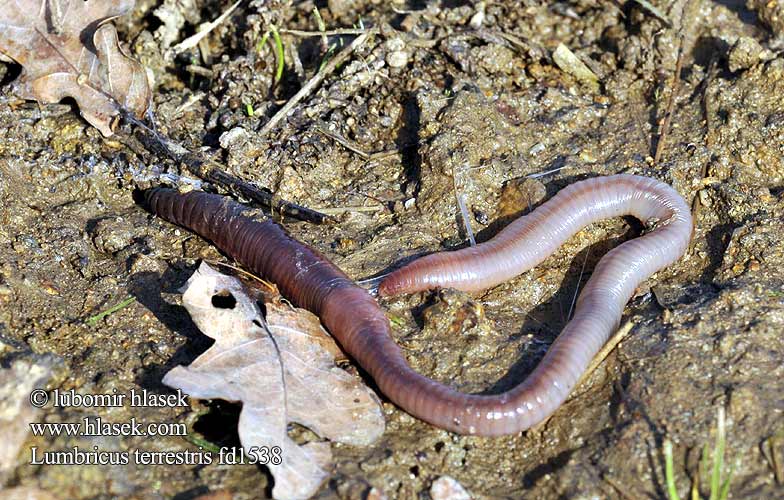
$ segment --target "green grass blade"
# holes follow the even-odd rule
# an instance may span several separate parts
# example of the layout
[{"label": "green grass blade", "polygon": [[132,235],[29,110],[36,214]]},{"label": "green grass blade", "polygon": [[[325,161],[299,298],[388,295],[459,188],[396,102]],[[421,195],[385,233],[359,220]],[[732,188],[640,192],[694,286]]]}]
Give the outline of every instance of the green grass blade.
[{"label": "green grass blade", "polygon": [[90,326],[96,326],[100,320],[126,307],[135,301],[136,301],[135,297],[128,297],[128,298],[104,311],[97,314],[89,318],[85,322]]},{"label": "green grass blade", "polygon": [[275,25],[271,25],[271,28],[270,28],[275,45],[276,57],[277,63],[277,67],[275,77],[275,82],[279,82],[282,78],[285,65],[285,58],[283,45],[282,40],[278,31]]},{"label": "green grass blade", "polygon": [[328,46],[328,40],[326,34],[326,25],[317,7],[313,6],[313,13],[317,23],[318,29],[321,33],[321,39],[322,47],[325,48]]},{"label": "green grass blade", "polygon": [[718,500],[721,488],[721,474],[723,467],[723,461],[726,442],[725,414],[723,407],[719,407],[718,411],[716,439],[713,454],[713,459],[710,492],[710,500]]},{"label": "green grass blade", "polygon": [[187,435],[186,436],[182,436],[184,440],[190,443],[200,447],[204,449],[213,453],[220,453],[220,448],[218,445],[207,440],[197,436]]},{"label": "green grass blade", "polygon": [[701,481],[707,480],[705,479],[709,477],[709,466],[710,452],[709,447],[707,445],[703,445],[702,450],[701,457],[698,469],[699,476]]},{"label": "green grass blade", "polygon": [[318,72],[321,72],[325,66],[326,66],[329,61],[330,58],[333,54],[337,45],[333,44],[331,45],[330,45],[328,50],[322,59],[322,60],[319,67]]},{"label": "green grass blade", "polygon": [[721,487],[721,490],[719,496],[719,500],[725,500],[728,498],[729,490],[731,479],[733,475],[735,467],[735,464],[730,466],[728,474]]},{"label": "green grass blade", "polygon": [[674,477],[673,466],[672,443],[668,439],[663,442],[663,448],[665,460],[665,474],[668,496],[669,500],[680,500],[676,487]]},{"label": "green grass blade", "polygon": [[258,53],[261,53],[265,44],[266,44],[269,38],[270,32],[268,31],[266,32],[265,32],[258,44],[256,48]]}]

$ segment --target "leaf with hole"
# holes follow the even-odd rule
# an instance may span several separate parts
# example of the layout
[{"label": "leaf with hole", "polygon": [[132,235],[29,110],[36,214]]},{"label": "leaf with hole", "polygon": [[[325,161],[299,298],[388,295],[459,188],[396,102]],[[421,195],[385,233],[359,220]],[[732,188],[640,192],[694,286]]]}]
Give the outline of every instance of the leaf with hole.
[{"label": "leaf with hole", "polygon": [[273,497],[279,499],[307,498],[313,494],[328,475],[327,468],[331,460],[330,445],[324,441],[299,445],[287,436],[287,423],[295,422],[330,440],[360,446],[374,442],[384,431],[384,418],[378,398],[359,379],[336,366],[335,357],[341,352],[321,326],[317,317],[305,310],[294,308],[279,298],[265,301],[266,319],[238,279],[220,274],[203,263],[188,281],[183,297],[183,304],[200,330],[215,340],[215,344],[187,367],[175,367],[162,380],[167,385],[181,389],[192,397],[243,402],[237,431],[244,449],[280,446],[282,463],[268,465],[275,479]]}]

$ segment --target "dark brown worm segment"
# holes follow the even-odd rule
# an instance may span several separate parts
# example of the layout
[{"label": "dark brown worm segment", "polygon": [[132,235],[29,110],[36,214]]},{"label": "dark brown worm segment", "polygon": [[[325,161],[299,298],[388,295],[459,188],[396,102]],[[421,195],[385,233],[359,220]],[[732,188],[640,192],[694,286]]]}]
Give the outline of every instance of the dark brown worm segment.
[{"label": "dark brown worm segment", "polygon": [[241,214],[247,208],[222,196],[196,192],[182,194],[170,189],[157,188],[145,194],[152,212],[164,219],[197,232],[248,269],[278,285],[283,295],[298,305],[315,313],[347,352],[370,374],[383,394],[407,412],[434,425],[457,433],[495,436],[520,432],[547,418],[563,403],[595,354],[618,326],[624,306],[638,285],[651,274],[678,259],[688,246],[692,225],[687,203],[670,186],[655,180],[626,174],[580,181],[563,190],[528,216],[523,216],[486,243],[455,252],[442,252],[417,260],[392,273],[381,283],[380,294],[387,295],[446,286],[467,290],[481,289],[505,280],[536,265],[569,237],[587,224],[608,217],[631,214],[644,221],[659,220],[656,230],[618,246],[600,261],[576,304],[575,314],[534,371],[516,387],[497,395],[468,395],[414,372],[391,335],[390,323],[374,299],[321,254],[288,235],[279,225],[269,220],[258,222]]}]

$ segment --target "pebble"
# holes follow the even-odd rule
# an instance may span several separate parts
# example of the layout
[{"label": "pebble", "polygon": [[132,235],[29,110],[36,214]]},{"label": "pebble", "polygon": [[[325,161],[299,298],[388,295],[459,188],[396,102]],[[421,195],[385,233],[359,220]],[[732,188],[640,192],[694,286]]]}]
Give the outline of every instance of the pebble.
[{"label": "pebble", "polygon": [[400,50],[402,51],[394,51],[387,54],[386,58],[386,62],[390,67],[395,68],[400,68],[405,67],[408,63],[409,59],[409,55],[407,52]]},{"label": "pebble", "polygon": [[90,231],[93,243],[96,249],[103,253],[110,254],[114,254],[130,245],[136,236],[135,228],[129,224],[120,217],[110,217],[99,220]]},{"label": "pebble", "polygon": [[729,69],[734,72],[741,70],[747,69],[759,63],[766,55],[764,50],[757,40],[749,37],[740,37],[730,50],[728,59]]},{"label": "pebble", "polygon": [[249,138],[249,134],[247,130],[242,127],[236,127],[220,135],[219,142],[222,149],[229,149],[233,146],[246,142]]},{"label": "pebble", "polygon": [[431,498],[434,500],[471,500],[471,497],[461,484],[457,481],[449,476],[442,476],[432,483],[430,491]]}]

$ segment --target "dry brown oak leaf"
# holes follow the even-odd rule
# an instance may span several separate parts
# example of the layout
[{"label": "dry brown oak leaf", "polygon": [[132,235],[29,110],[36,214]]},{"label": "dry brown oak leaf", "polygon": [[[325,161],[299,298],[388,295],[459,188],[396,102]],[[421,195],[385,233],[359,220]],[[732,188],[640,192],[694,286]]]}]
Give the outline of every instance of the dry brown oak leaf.
[{"label": "dry brown oak leaf", "polygon": [[[384,430],[385,422],[380,402],[362,380],[335,366],[335,355],[340,351],[311,312],[290,306],[279,299],[265,301],[266,319],[238,279],[219,273],[203,263],[189,280],[183,295],[183,304],[200,330],[216,342],[187,367],[177,366],[165,375],[162,383],[182,390],[193,398],[242,401],[237,434],[246,453],[267,465],[275,479],[272,497],[279,500],[297,500],[311,497],[330,473],[331,451],[328,442],[315,442],[299,445],[287,436],[287,422],[295,422],[307,427],[320,436],[335,441],[358,446],[367,446],[380,437]],[[280,447],[278,454],[267,452],[273,447]]]},{"label": "dry brown oak leaf", "polygon": [[75,98],[83,117],[106,137],[112,135],[112,123],[122,108],[139,117],[147,110],[151,94],[146,72],[143,66],[122,52],[115,27],[109,21],[130,11],[134,6],[135,0],[0,0],[0,60],[4,56],[22,65],[23,71],[14,85],[16,93],[22,98],[36,100],[42,103],[57,103],[65,97]]}]

